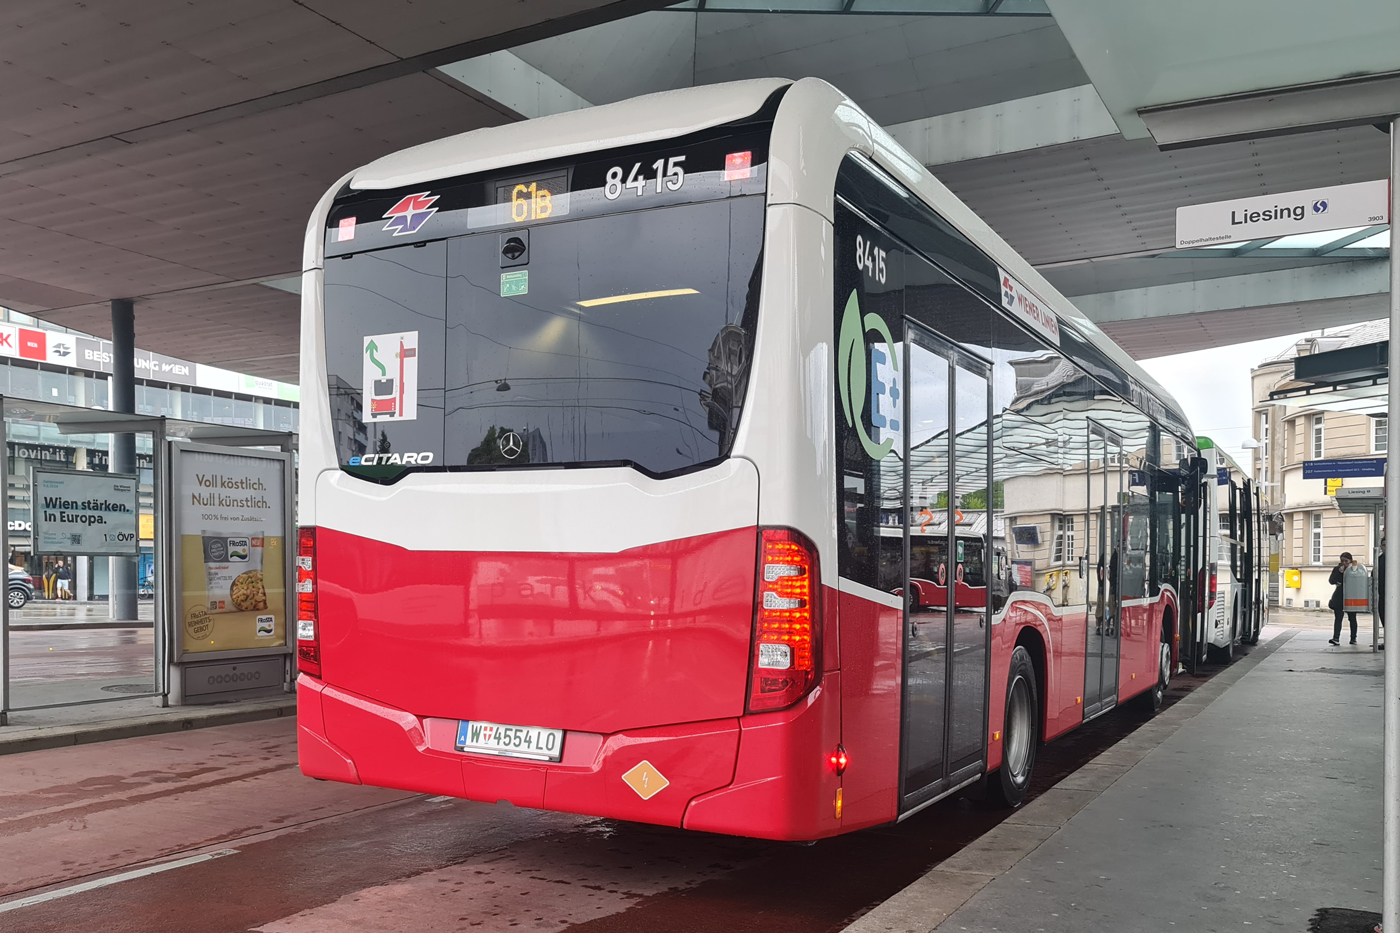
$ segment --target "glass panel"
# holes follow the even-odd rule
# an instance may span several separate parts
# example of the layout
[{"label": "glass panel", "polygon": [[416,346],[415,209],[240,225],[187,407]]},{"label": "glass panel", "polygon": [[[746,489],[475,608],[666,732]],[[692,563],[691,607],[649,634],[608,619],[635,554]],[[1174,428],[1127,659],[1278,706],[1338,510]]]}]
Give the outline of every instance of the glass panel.
[{"label": "glass panel", "polygon": [[[430,452],[441,458],[443,435],[443,386],[446,301],[446,243],[439,241],[327,259],[325,271],[325,335],[331,411],[338,453],[343,463],[366,453]],[[398,363],[398,337],[417,333],[417,405],[414,419],[400,419],[389,410],[387,421],[376,414],[366,424],[363,396],[365,372],[373,374],[374,389],[383,384],[385,399],[396,399],[402,378]],[[378,335],[374,351],[367,353],[367,345]]]},{"label": "glass panel", "polygon": [[[888,593],[901,592],[906,584],[904,563],[905,477],[902,435],[889,423],[890,416],[904,407],[901,385],[908,385],[907,378],[896,382],[892,362],[904,367],[902,342],[885,343],[885,330],[891,338],[903,331],[904,257],[893,241],[839,204],[836,211],[836,243],[833,333],[840,337],[837,353],[836,442],[842,529],[838,539],[838,568],[841,576]],[[884,328],[868,326],[872,315]]]},{"label": "glass panel", "polygon": [[1315,232],[1303,233],[1284,236],[1276,240],[1264,244],[1261,249],[1265,250],[1278,249],[1312,249],[1321,247],[1366,229],[1365,227],[1358,227]]},{"label": "glass panel", "polygon": [[971,757],[980,758],[983,749],[988,641],[987,613],[987,540],[989,528],[988,383],[983,374],[958,366],[955,371],[955,456],[954,460],[956,579],[953,603],[952,630],[949,759],[951,768],[961,767]]},{"label": "glass panel", "polygon": [[714,12],[723,11],[763,11],[786,12],[838,12],[844,7],[844,0],[712,0],[706,3],[706,11]]},{"label": "glass panel", "polygon": [[90,407],[108,408],[109,399],[109,380],[105,377],[88,377],[87,386],[86,404]]},{"label": "glass panel", "polygon": [[10,394],[16,397],[32,399],[40,399],[39,371],[36,369],[12,364],[8,367],[10,371]]},{"label": "glass panel", "polygon": [[[449,465],[520,465],[534,463],[630,462],[656,474],[683,469],[728,456],[745,392],[758,300],[763,208],[762,198],[733,199],[603,216],[504,233],[492,232],[449,241],[446,461]],[[528,266],[502,252],[502,239],[528,233]],[[503,284],[506,275],[524,275],[528,290],[514,295]],[[505,439],[513,432],[519,438],[509,450]]]},{"label": "glass panel", "polygon": [[185,420],[204,422],[210,422],[213,417],[213,402],[210,395],[199,393],[191,393],[186,397]]},{"label": "glass panel", "polygon": [[233,401],[232,424],[243,427],[254,427],[256,419],[255,414],[255,402],[248,400],[235,400]]},{"label": "glass panel", "polygon": [[913,341],[908,354],[909,425],[908,430],[910,507],[909,570],[904,699],[905,795],[911,794],[943,778],[946,698],[949,586],[957,571],[950,563],[949,385],[950,367],[946,358]]},{"label": "glass panel", "polygon": [[47,371],[40,371],[39,375],[40,383],[40,398],[46,401],[57,402],[63,404],[76,404],[78,400],[73,384],[73,379],[82,377],[71,377],[64,373],[58,373]]},{"label": "glass panel", "polygon": [[[908,15],[927,14],[972,14],[981,13],[985,8],[984,0],[855,0],[850,12],[855,13],[899,13]],[[786,8],[790,7],[790,0],[782,4]]]},{"label": "glass panel", "polygon": [[1128,490],[1124,451],[1119,439],[1109,438],[1108,443],[1109,461],[1105,473],[1105,498],[1106,504],[1105,542],[1108,559],[1108,595],[1101,661],[1102,669],[1101,703],[1111,705],[1117,701],[1119,661],[1122,629],[1122,601],[1125,597],[1124,583],[1128,556]]},{"label": "glass panel", "polygon": [[1102,433],[1090,430],[1088,438],[1088,460],[1085,466],[1088,509],[1086,542],[1088,546],[1086,552],[1090,581],[1090,602],[1086,641],[1084,713],[1087,717],[1097,710],[1102,684],[1102,658],[1105,633],[1110,621],[1108,617],[1108,582],[1106,478],[1107,443]]}]

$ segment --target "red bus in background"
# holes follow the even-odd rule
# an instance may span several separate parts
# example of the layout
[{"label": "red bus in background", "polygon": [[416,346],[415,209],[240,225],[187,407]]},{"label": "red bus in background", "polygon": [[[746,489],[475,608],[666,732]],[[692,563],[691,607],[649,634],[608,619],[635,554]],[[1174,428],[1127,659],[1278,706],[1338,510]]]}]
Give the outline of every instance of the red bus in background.
[{"label": "red bus in background", "polygon": [[[813,839],[901,819],[981,779],[1013,806],[1024,798],[1039,744],[1129,700],[1158,707],[1174,667],[1181,526],[1175,463],[1190,453],[1191,430],[1175,401],[840,92],[822,81],[773,79],[682,90],[465,134],[393,154],[349,174],[326,193],[309,223],[303,289],[298,708],[301,768],[320,778],[774,839]],[[417,348],[394,372],[374,347]]]}]

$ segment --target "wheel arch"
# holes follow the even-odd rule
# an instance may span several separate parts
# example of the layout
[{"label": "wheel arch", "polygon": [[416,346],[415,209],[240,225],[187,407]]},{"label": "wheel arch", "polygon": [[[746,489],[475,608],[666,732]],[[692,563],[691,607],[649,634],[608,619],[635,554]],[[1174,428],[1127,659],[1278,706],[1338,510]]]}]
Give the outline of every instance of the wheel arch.
[{"label": "wheel arch", "polygon": [[1048,731],[1047,711],[1048,675],[1048,655],[1045,637],[1035,625],[1026,624],[1018,631],[1013,648],[1024,647],[1029,655],[1036,679],[1037,715],[1040,727],[1039,734],[1042,742]]},{"label": "wheel arch", "polygon": [[1173,664],[1179,664],[1180,645],[1176,621],[1176,608],[1173,602],[1168,602],[1164,608],[1161,619],[1161,632],[1171,646]]}]

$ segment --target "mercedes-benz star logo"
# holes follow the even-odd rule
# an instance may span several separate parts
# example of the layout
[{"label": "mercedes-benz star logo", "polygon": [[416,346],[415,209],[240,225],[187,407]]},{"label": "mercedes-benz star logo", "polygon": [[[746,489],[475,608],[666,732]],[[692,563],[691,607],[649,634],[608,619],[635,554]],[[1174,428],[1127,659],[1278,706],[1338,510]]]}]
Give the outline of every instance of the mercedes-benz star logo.
[{"label": "mercedes-benz star logo", "polygon": [[501,453],[508,459],[514,459],[520,454],[523,448],[523,443],[521,438],[516,431],[510,431],[500,437],[498,444]]}]

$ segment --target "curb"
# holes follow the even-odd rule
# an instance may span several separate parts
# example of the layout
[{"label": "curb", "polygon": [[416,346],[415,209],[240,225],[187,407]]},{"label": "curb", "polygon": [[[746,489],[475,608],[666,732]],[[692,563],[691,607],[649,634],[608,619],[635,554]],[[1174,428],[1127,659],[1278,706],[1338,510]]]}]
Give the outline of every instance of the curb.
[{"label": "curb", "polygon": [[1266,658],[1298,633],[1291,629],[1271,639],[1132,732],[997,825],[844,928],[840,933],[931,933],[977,893],[1040,846],[1097,797]]},{"label": "curb", "polygon": [[75,725],[49,726],[0,726],[0,755],[4,755],[136,737],[186,731],[192,729],[252,722],[296,715],[295,694],[289,694],[283,697],[243,702],[214,707],[177,707],[125,719]]}]

